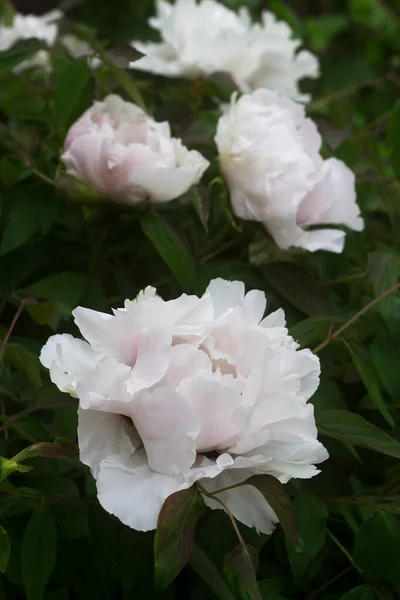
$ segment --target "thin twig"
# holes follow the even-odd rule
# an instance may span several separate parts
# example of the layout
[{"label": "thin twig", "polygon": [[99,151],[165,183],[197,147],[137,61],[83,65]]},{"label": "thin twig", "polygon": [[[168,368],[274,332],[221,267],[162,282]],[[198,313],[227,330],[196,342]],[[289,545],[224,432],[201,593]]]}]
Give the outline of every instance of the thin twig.
[{"label": "thin twig", "polygon": [[326,534],[330,537],[335,544],[341,551],[351,564],[353,568],[355,568],[361,576],[363,576],[363,572],[362,571],[356,564],[353,558],[346,548],[345,548],[332,532],[327,528],[326,530]]},{"label": "thin twig", "polygon": [[239,541],[243,548],[247,551],[247,546],[240,532],[235,519],[225,502],[216,496],[212,493],[208,492],[202,485],[197,482],[197,486],[200,492],[204,495],[216,501],[222,506],[229,517],[231,521]]},{"label": "thin twig", "polygon": [[400,288],[400,282],[399,282],[381,294],[369,303],[354,315],[344,324],[340,327],[333,333],[330,335],[313,350],[313,353],[317,353],[327,346],[332,340],[338,337],[349,327],[355,322],[364,314],[383,299],[391,294]]},{"label": "thin twig", "polygon": [[26,304],[27,304],[32,300],[29,298],[21,299],[21,300],[16,312],[8,330],[3,340],[2,344],[0,348],[0,362],[1,362],[6,346],[13,330],[20,316],[22,311]]},{"label": "thin twig", "polygon": [[323,585],[315,591],[309,596],[309,600],[311,600],[321,593],[322,592],[331,585],[340,579],[350,571],[353,569],[352,565],[350,565],[338,574],[336,575]]}]

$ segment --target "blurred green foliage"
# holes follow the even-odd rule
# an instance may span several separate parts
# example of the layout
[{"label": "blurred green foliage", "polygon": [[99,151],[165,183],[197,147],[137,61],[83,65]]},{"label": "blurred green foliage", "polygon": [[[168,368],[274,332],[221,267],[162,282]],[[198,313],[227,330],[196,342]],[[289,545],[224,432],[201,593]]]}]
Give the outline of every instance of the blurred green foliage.
[{"label": "blurred green foliage", "polygon": [[[213,137],[219,113],[215,98],[228,99],[229,92],[222,83],[175,81],[122,70],[134,54],[127,41],[154,36],[146,23],[153,10],[153,0],[64,0],[60,6],[70,19],[67,26],[101,47],[109,58],[98,71],[90,71],[84,60],[72,61],[61,47],[53,50],[51,74],[25,71],[17,76],[10,69],[36,51],[39,43],[30,40],[0,55],[0,191],[1,204],[0,285],[1,299],[0,432],[1,476],[0,493],[0,600],[122,600],[233,598],[223,576],[223,557],[238,544],[226,515],[206,512],[197,530],[193,561],[165,591],[157,593],[153,585],[153,535],[130,531],[98,506],[91,476],[75,457],[45,453],[17,458],[25,447],[61,437],[76,443],[76,403],[53,387],[37,359],[42,343],[54,332],[75,332],[69,313],[78,303],[107,312],[152,283],[166,299],[184,292],[202,293],[211,278],[218,276],[244,281],[248,287],[265,290],[271,311],[282,305],[286,312],[293,336],[305,346],[321,347],[322,383],[313,400],[321,436],[331,455],[316,479],[288,484],[305,548],[302,554],[294,553],[280,528],[268,539],[240,526],[244,539],[259,551],[258,586],[264,600],[393,600],[400,596],[400,441],[399,413],[400,405],[400,296],[397,291],[375,304],[375,299],[400,282],[400,7],[380,0],[269,1],[268,8],[285,20],[321,60],[322,78],[306,85],[315,97],[308,111],[317,122],[325,140],[324,154],[341,157],[357,173],[359,202],[367,225],[363,234],[349,233],[344,254],[279,252],[267,241],[260,225],[236,222],[230,211],[227,192],[219,176]],[[155,212],[127,210],[111,204],[95,204],[82,194],[71,202],[54,183],[64,136],[70,124],[95,100],[111,90],[133,101],[143,101],[157,120],[169,119],[174,132],[190,147],[199,149],[212,163],[199,189]],[[225,0],[234,9],[245,3],[256,17],[266,4],[259,0]],[[361,311],[360,318],[330,339],[353,315]],[[239,599],[245,593],[236,581],[233,592]],[[3,19],[9,6],[0,1]]]}]

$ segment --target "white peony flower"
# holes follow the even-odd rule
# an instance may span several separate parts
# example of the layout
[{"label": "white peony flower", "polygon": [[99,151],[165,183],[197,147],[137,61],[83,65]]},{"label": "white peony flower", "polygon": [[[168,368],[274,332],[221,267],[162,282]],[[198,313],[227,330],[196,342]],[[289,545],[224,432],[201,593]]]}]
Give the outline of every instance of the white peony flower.
[{"label": "white peony flower", "polygon": [[[327,459],[328,453],[318,440],[312,405],[307,402],[319,385],[320,360],[308,350],[298,350],[295,341],[288,335],[282,309],[263,318],[266,305],[264,293],[256,290],[245,293],[243,282],[215,279],[202,297],[184,295],[167,303],[150,287],[110,315],[79,307],[74,311],[75,321],[86,341],[77,340],[68,335],[57,335],[50,338],[40,354],[41,363],[50,370],[51,379],[59,388],[79,398],[79,420],[78,437],[81,461],[89,466],[96,480],[99,501],[106,510],[135,530],[155,529],[162,504],[171,493],[188,488],[198,481],[210,492],[240,483],[255,474],[271,474],[284,483],[293,478],[309,478],[319,473],[315,465]],[[220,493],[221,497],[239,521],[262,532],[271,533],[278,518],[257,488],[247,485]],[[212,509],[221,507],[209,497],[204,500]]]},{"label": "white peony flower", "polygon": [[[0,23],[0,51],[6,51],[19,41],[34,38],[41,40],[49,46],[53,46],[58,34],[58,25],[57,21],[64,15],[60,10],[54,10],[40,16],[32,15],[15,14],[12,28]],[[44,50],[40,50],[31,58],[19,64],[14,70],[16,73],[28,68],[37,66],[47,70],[50,68],[50,59],[48,51]]]},{"label": "white peony flower", "polygon": [[170,127],[167,122],[158,123],[135,104],[126,102],[116,95],[108,95],[103,102],[96,102],[72,125],[65,140],[64,153],[61,158],[65,165],[68,174],[85,183],[102,195],[120,202],[137,204],[147,199],[154,203],[166,202],[176,198],[185,192],[194,184],[198,182],[209,165],[208,161],[197,151],[190,151],[182,144],[181,140],[171,137]]},{"label": "white peony flower", "polygon": [[243,7],[238,14],[214,0],[179,0],[173,5],[163,0],[157,0],[157,16],[150,19],[149,24],[161,34],[162,42],[156,43],[133,42],[133,46],[145,56],[130,64],[132,68],[172,77],[183,77],[196,78],[219,72],[229,73],[241,91],[250,91],[259,87],[276,89],[289,96],[306,101],[310,97],[299,92],[298,81],[305,77],[318,77],[319,67],[316,57],[307,51],[297,51],[302,42],[294,39],[290,27],[284,22],[278,21],[272,13],[264,10],[261,23],[252,23],[248,10]]},{"label": "white peony flower", "polygon": [[[321,249],[339,253],[344,249],[345,232],[328,225],[343,225],[360,232],[364,225],[356,199],[354,174],[343,162],[333,158],[324,161],[320,154],[321,138],[313,121],[306,117],[303,106],[268,90],[258,90],[250,95],[244,95],[239,99],[233,95],[231,104],[219,121],[215,140],[219,151],[221,167],[229,187],[233,209],[236,215],[243,219],[262,222],[280,248],[300,247],[312,252]],[[305,228],[316,225],[325,227],[309,231]]]},{"label": "white peony flower", "polygon": [[67,34],[62,36],[60,41],[62,44],[68,51],[71,57],[75,59],[87,57],[91,57],[89,60],[89,64],[90,68],[95,69],[99,68],[102,63],[101,59],[93,55],[94,52],[92,47],[85,41],[72,34]]}]

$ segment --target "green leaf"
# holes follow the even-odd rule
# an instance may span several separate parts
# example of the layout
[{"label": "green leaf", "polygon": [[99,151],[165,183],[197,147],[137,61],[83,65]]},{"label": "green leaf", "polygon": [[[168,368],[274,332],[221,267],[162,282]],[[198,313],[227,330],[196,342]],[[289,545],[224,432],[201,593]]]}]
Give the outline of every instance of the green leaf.
[{"label": "green leaf", "polygon": [[400,100],[398,100],[393,111],[388,124],[388,145],[390,153],[391,162],[396,175],[397,179],[400,180]]},{"label": "green leaf", "polygon": [[146,106],[143,98],[138,88],[134,82],[132,75],[127,74],[126,72],[112,62],[102,50],[96,44],[96,49],[99,53],[103,62],[107,66],[108,70],[112,73],[118,82],[128,95],[131,101],[132,101],[140,107],[146,112],[147,112]]},{"label": "green leaf", "polygon": [[300,553],[294,551],[288,539],[285,539],[285,543],[290,565],[294,580],[298,582],[306,571],[309,564],[317,555],[323,546],[325,539],[326,522],[328,515],[328,511],[324,503],[315,496],[311,494],[302,493],[296,497],[292,504],[296,520],[303,543],[303,551]]},{"label": "green leaf", "polygon": [[351,590],[344,595],[340,597],[340,600],[375,600],[375,596],[371,589],[368,585],[364,584],[357,587]]},{"label": "green leaf", "polygon": [[13,461],[20,462],[31,458],[42,457],[53,458],[72,459],[78,457],[78,449],[76,445],[68,440],[63,438],[58,438],[52,443],[45,442],[34,444],[26,448],[13,457]]},{"label": "green leaf", "polygon": [[22,579],[25,587],[27,600],[42,600],[45,588],[48,580],[54,568],[56,556],[56,526],[55,521],[49,506],[43,503],[35,509],[25,531],[22,543],[21,566]]},{"label": "green leaf", "polygon": [[339,324],[344,322],[343,318],[332,316],[321,316],[317,317],[310,317],[298,323],[290,328],[290,333],[294,339],[300,343],[301,347],[307,347],[320,341],[324,340],[327,336],[329,329],[332,324]]},{"label": "green leaf", "polygon": [[5,573],[6,571],[11,550],[11,545],[7,533],[4,528],[0,526],[0,572]]},{"label": "green leaf", "polygon": [[170,495],[163,504],[159,515],[154,543],[155,567],[155,582],[157,589],[165,589],[176,577],[189,560],[193,550],[195,530],[198,520],[205,510],[204,502],[200,493],[194,485],[190,488]]},{"label": "green leaf", "polygon": [[398,517],[383,510],[378,510],[374,516],[366,521],[361,527],[358,532],[355,539],[354,558],[356,563],[363,571],[366,576],[374,581],[384,580],[396,585],[400,585],[400,573],[397,560],[394,558],[400,556],[400,525]]},{"label": "green leaf", "polygon": [[385,402],[381,394],[379,381],[373,365],[370,360],[367,350],[359,343],[353,340],[347,341],[343,340],[343,342],[348,349],[356,369],[368,392],[369,396],[383,417],[390,426],[394,429],[394,421],[388,410]]},{"label": "green leaf", "polygon": [[87,57],[71,61],[67,67],[55,72],[54,77],[54,89],[52,115],[55,125],[64,130],[70,122],[70,118],[74,111],[76,106],[89,79],[89,69],[87,63]]},{"label": "green leaf", "polygon": [[75,308],[85,293],[88,283],[88,279],[83,273],[59,273],[45,278],[25,288],[23,291],[26,295],[41,299],[41,298],[64,305],[68,312]]},{"label": "green leaf", "polygon": [[381,332],[374,340],[371,347],[371,356],[373,364],[385,388],[393,400],[398,405],[400,401],[400,346],[398,342],[398,336],[389,333]]},{"label": "green leaf", "polygon": [[0,0],[0,23],[4,24],[4,26],[8,27],[12,27],[13,25],[15,10],[10,0]]},{"label": "green leaf", "polygon": [[[368,253],[368,265],[367,276],[373,285],[375,296],[380,295],[395,285],[399,281],[400,271],[400,256],[396,254],[379,251]],[[398,334],[400,331],[400,297],[398,293],[394,293],[382,299],[377,305],[377,308],[385,320],[390,331],[396,330]]]},{"label": "green leaf", "polygon": [[316,419],[319,433],[340,441],[344,443],[350,443],[359,446],[397,458],[400,458],[400,443],[377,427],[369,422],[359,415],[343,410],[325,410],[316,412]]},{"label": "green leaf", "polygon": [[284,485],[276,478],[270,475],[256,475],[251,477],[244,482],[247,485],[252,485],[261,492],[276,514],[283,529],[286,535],[293,547],[295,551],[300,551],[304,545],[300,536],[296,522],[295,515],[291,504],[290,497]]},{"label": "green leaf", "polygon": [[307,271],[295,264],[282,262],[271,264],[261,267],[262,274],[270,285],[283,297],[299,310],[310,316],[319,316],[329,314],[329,305],[324,291]]},{"label": "green leaf", "polygon": [[4,255],[18,248],[27,242],[38,229],[39,225],[37,206],[28,196],[22,196],[14,201],[3,232],[0,248],[0,255]]},{"label": "green leaf", "polygon": [[189,560],[189,564],[196,572],[207,584],[210,588],[215,596],[220,600],[235,600],[233,596],[219,571],[204,551],[195,544],[193,550],[192,554]]},{"label": "green leaf", "polygon": [[34,38],[33,38],[20,41],[10,49],[0,52],[0,73],[12,70],[15,67],[22,62],[30,58],[40,50],[47,46],[43,43],[44,42]]},{"label": "green leaf", "polygon": [[14,460],[5,458],[0,456],[0,481],[3,481],[7,477],[13,472],[17,471],[22,473],[30,471],[34,467],[24,465],[20,465],[19,463]]},{"label": "green leaf", "polygon": [[244,547],[240,545],[225,556],[224,565],[224,570],[230,586],[233,591],[239,600],[263,600],[257,583],[256,572],[258,565],[258,556],[256,550],[252,547],[248,545]]},{"label": "green leaf", "polygon": [[141,216],[140,223],[144,233],[154,246],[156,250],[175,276],[182,289],[187,291],[192,288],[194,272],[194,264],[191,254],[175,231],[163,216],[158,213],[152,211]]}]

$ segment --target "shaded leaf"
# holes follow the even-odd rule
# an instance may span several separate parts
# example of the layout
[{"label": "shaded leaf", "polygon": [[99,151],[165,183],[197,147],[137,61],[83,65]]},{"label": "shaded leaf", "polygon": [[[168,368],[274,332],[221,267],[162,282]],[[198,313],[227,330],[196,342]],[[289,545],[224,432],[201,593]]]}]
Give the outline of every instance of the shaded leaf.
[{"label": "shaded leaf", "polygon": [[88,283],[88,279],[84,274],[78,273],[70,273],[59,273],[45,278],[25,288],[23,292],[29,296],[40,298],[63,304],[69,312],[76,307],[83,296]]},{"label": "shaded leaf", "polygon": [[282,262],[271,264],[261,267],[263,275],[267,281],[273,288],[296,308],[301,311],[310,316],[318,316],[329,313],[329,305],[324,291],[307,271],[295,264]]},{"label": "shaded leaf", "polygon": [[0,526],[0,572],[5,573],[6,571],[11,550],[11,546],[9,538],[4,528]]},{"label": "shaded leaf", "polygon": [[37,206],[29,196],[22,196],[14,201],[3,232],[0,249],[0,255],[4,255],[16,249],[26,243],[38,229],[40,224],[38,217]]},{"label": "shaded leaf", "polygon": [[390,513],[383,510],[378,510],[375,515],[364,523],[359,530],[355,538],[354,557],[357,565],[362,569],[366,576],[374,581],[384,580],[396,585],[400,585],[400,573],[398,567],[398,562],[393,558],[400,556],[400,525],[398,517]]},{"label": "shaded leaf", "polygon": [[[400,273],[400,256],[396,254],[382,251],[368,253],[368,267],[367,276],[373,285],[375,296],[378,296],[392,287],[399,281]],[[400,297],[398,293],[394,293],[382,299],[377,305],[377,307],[392,332],[394,328],[398,333],[400,330]]]},{"label": "shaded leaf", "polygon": [[303,493],[296,497],[292,504],[300,534],[303,541],[303,550],[301,553],[295,552],[287,538],[285,539],[285,543],[290,565],[294,580],[297,581],[301,579],[309,564],[317,555],[323,546],[325,539],[325,533],[328,511],[324,503],[315,496],[311,494]]},{"label": "shaded leaf", "polygon": [[0,72],[7,71],[12,69],[22,62],[32,57],[37,52],[45,46],[44,42],[34,38],[33,38],[20,41],[11,48],[0,52]]},{"label": "shaded leaf", "polygon": [[230,586],[233,591],[239,600],[263,600],[257,583],[256,572],[258,565],[258,556],[256,550],[252,547],[248,545],[244,546],[240,545],[225,556],[224,565],[224,570]]},{"label": "shaded leaf", "polygon": [[384,332],[377,336],[374,340],[371,347],[371,356],[373,364],[385,388],[393,400],[398,404],[400,400],[400,346],[398,342],[398,336]]},{"label": "shaded leaf", "polygon": [[283,529],[287,537],[296,551],[301,550],[303,543],[298,530],[294,513],[291,504],[290,497],[284,485],[276,478],[270,475],[255,475],[248,479],[245,484],[254,486],[261,492],[276,514]]},{"label": "shaded leaf", "polygon": [[194,265],[192,257],[188,250],[178,235],[165,218],[158,213],[153,211],[142,215],[140,221],[142,229],[144,233],[152,243],[158,253],[175,276],[184,291],[191,289],[194,275]]},{"label": "shaded leaf", "polygon": [[18,462],[32,458],[38,457],[57,458],[72,459],[78,457],[78,448],[75,444],[64,438],[58,438],[52,443],[48,443],[46,442],[34,444],[23,450],[14,456],[12,460]]},{"label": "shaded leaf", "polygon": [[204,551],[195,544],[193,550],[192,554],[189,560],[189,564],[208,585],[216,597],[220,600],[235,600],[232,594],[219,571]]},{"label": "shaded leaf", "polygon": [[393,111],[390,119],[388,125],[388,144],[390,152],[390,156],[393,168],[395,172],[397,179],[400,180],[400,100],[398,100]]},{"label": "shaded leaf", "polygon": [[375,600],[375,596],[371,589],[368,585],[364,584],[357,587],[351,590],[344,595],[340,597],[340,600]]},{"label": "shaded leaf", "polygon": [[54,75],[54,89],[52,113],[53,120],[56,126],[63,130],[67,127],[84,88],[89,78],[89,70],[87,64],[87,58],[81,58],[73,61],[60,71],[56,71]]},{"label": "shaded leaf", "polygon": [[42,600],[46,584],[54,568],[56,556],[56,524],[50,508],[47,504],[43,503],[38,506],[33,513],[25,532],[22,543],[21,568],[22,577],[26,592],[27,600]]},{"label": "shaded leaf", "polygon": [[348,349],[356,369],[368,392],[369,396],[383,417],[390,426],[394,429],[394,421],[388,410],[384,400],[381,394],[378,377],[368,355],[368,353],[362,345],[353,340],[347,341],[343,340],[343,342]]},{"label": "shaded leaf", "polygon": [[12,27],[13,25],[15,10],[10,0],[0,0],[0,23],[4,24],[7,27]]},{"label": "shaded leaf", "polygon": [[356,445],[400,459],[400,443],[377,427],[369,422],[359,415],[343,410],[325,410],[316,412],[316,419],[319,433],[340,441]]},{"label": "shaded leaf", "polygon": [[165,589],[176,577],[189,560],[193,550],[195,529],[198,521],[205,509],[204,502],[200,493],[194,485],[190,488],[170,495],[163,504],[159,515],[154,543],[155,565],[155,584],[158,589]]}]

